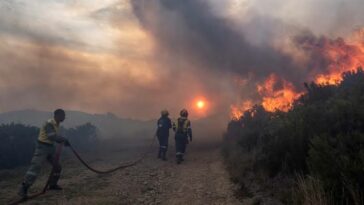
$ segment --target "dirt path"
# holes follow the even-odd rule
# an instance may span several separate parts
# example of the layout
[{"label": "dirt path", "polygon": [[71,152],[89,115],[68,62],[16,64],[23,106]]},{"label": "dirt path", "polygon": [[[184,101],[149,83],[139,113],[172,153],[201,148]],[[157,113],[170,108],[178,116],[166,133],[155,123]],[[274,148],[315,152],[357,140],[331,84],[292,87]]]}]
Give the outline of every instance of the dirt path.
[{"label": "dirt path", "polygon": [[[174,146],[171,147],[169,153],[169,160],[166,162],[158,160],[154,154],[149,155],[141,164],[109,175],[98,175],[88,171],[75,161],[69,162],[64,165],[64,171],[62,180],[60,182],[65,189],[61,192],[50,192],[36,200],[30,201],[24,204],[126,204],[164,204],[168,205],[179,204],[242,204],[233,195],[233,187],[223,166],[217,143],[203,143],[195,142],[188,147],[188,153],[186,157],[186,161],[180,165],[177,165],[174,160]],[[22,171],[19,171],[13,174],[12,180],[5,180],[0,182],[0,204],[10,199],[16,187],[14,183],[20,180]],[[103,161],[94,161],[91,165],[99,167],[109,167],[115,165],[122,158],[126,159],[130,157],[125,155],[125,150],[119,150],[103,156],[101,156],[112,160],[107,162]],[[39,189],[45,181],[45,175],[38,180],[39,181],[32,189]]]},{"label": "dirt path", "polygon": [[175,177],[171,179],[170,190],[166,192],[165,200],[166,204],[239,204],[237,200],[233,196],[232,186],[228,179],[228,176],[223,167],[218,148],[210,145],[212,147],[205,147],[201,146],[190,150],[190,156],[187,156],[187,160],[185,164],[170,167],[170,170],[176,172]]}]

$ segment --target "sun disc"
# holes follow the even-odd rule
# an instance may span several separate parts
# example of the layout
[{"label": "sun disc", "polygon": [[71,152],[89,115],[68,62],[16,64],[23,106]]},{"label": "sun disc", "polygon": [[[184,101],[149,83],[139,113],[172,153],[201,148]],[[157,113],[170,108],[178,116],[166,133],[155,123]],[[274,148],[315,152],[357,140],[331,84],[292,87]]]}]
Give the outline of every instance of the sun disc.
[{"label": "sun disc", "polygon": [[199,109],[201,109],[205,107],[205,102],[201,100],[199,100],[196,104]]}]

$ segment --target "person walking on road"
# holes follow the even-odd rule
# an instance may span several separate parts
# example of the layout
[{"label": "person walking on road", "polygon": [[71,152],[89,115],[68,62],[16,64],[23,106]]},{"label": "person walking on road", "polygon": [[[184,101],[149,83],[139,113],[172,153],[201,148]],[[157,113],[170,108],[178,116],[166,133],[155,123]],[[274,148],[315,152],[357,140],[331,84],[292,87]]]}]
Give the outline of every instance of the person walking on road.
[{"label": "person walking on road", "polygon": [[166,153],[168,149],[169,134],[169,130],[172,128],[172,124],[170,118],[167,116],[169,116],[169,112],[166,110],[162,110],[160,119],[158,121],[157,126],[158,126],[156,135],[157,135],[160,147],[159,146],[158,158],[159,158],[165,161],[167,160],[166,155]]},{"label": "person walking on road", "polygon": [[180,116],[175,124],[173,124],[173,129],[175,132],[176,152],[176,160],[177,164],[180,164],[183,160],[184,162],[184,155],[186,151],[186,145],[190,142],[188,141],[192,141],[192,134],[191,123],[189,119],[188,118],[188,110],[184,109],[180,111]]}]

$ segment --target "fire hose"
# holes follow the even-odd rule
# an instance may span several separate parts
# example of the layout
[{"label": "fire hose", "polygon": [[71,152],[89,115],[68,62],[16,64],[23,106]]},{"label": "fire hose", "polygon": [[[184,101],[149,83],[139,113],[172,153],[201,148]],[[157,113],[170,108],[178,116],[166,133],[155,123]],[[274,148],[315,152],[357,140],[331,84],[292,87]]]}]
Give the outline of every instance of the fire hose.
[{"label": "fire hose", "polygon": [[[68,146],[79,161],[89,170],[98,174],[107,174],[136,165],[142,161],[151,151],[151,149],[153,145],[154,140],[153,140],[149,147],[149,149],[145,152],[137,159],[135,161],[129,162],[108,170],[98,170],[94,168],[93,168],[86,162],[82,158],[78,153],[72,146],[71,144],[68,144]],[[12,202],[9,203],[9,205],[16,205],[21,203],[38,197],[45,194],[46,193],[49,186],[49,183],[51,178],[54,173],[55,169],[55,164],[58,164],[64,144],[62,143],[57,146],[57,148],[53,162],[53,166],[51,172],[45,185],[41,192],[37,193],[34,194],[22,199]]]}]

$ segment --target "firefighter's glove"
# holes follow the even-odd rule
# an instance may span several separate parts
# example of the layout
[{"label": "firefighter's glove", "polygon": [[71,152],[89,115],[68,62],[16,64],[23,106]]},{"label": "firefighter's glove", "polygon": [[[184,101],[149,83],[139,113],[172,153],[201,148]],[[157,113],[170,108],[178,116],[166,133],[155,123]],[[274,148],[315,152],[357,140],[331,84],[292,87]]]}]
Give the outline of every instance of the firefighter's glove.
[{"label": "firefighter's glove", "polygon": [[70,144],[68,140],[66,138],[64,142],[63,141],[64,145],[65,146],[67,147],[70,146]]},{"label": "firefighter's glove", "polygon": [[69,139],[65,139],[67,138],[61,136],[57,136],[56,141],[56,142],[61,143],[65,144],[63,145],[65,146],[69,146],[70,144],[68,140]]},{"label": "firefighter's glove", "polygon": [[50,139],[58,143],[62,143],[67,139],[61,136],[55,135],[57,136],[52,136],[52,138],[49,137]]}]

